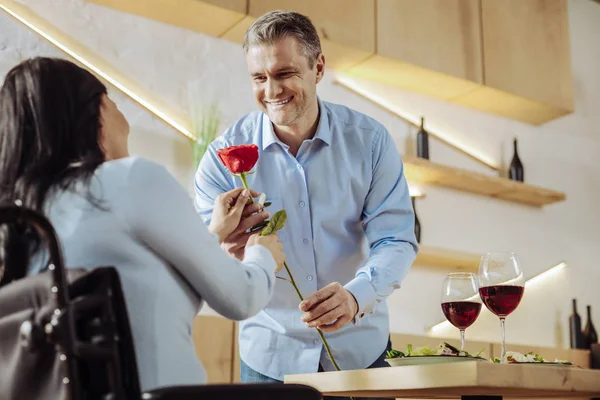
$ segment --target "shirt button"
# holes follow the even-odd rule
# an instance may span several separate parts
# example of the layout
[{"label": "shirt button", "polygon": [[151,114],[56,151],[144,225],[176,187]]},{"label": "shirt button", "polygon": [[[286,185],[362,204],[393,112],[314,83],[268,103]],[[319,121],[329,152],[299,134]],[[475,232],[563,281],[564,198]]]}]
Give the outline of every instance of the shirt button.
[{"label": "shirt button", "polygon": [[304,244],[308,244],[309,242],[310,241],[306,238],[304,238],[303,241]]},{"label": "shirt button", "polygon": [[302,201],[298,204],[302,207],[306,206],[305,205],[305,202],[303,201]]},{"label": "shirt button", "polygon": [[303,169],[302,168],[302,167],[299,163],[297,166],[298,171],[299,170]]},{"label": "shirt button", "polygon": [[312,275],[308,275],[306,279],[309,281],[312,281],[313,279]]},{"label": "shirt button", "polygon": [[314,341],[313,339],[313,343],[316,345],[319,344],[319,340],[315,339]]}]

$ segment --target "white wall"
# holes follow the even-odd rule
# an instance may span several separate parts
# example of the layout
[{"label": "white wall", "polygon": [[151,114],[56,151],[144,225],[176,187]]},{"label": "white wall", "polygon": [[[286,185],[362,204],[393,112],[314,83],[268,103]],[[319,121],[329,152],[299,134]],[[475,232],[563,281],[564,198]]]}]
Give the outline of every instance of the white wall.
[{"label": "white wall", "polygon": [[[542,284],[528,288],[521,306],[507,319],[507,341],[515,343],[551,346],[568,344],[567,320],[572,296],[578,297],[582,316],[584,304],[593,304],[594,319],[600,325],[600,294],[597,287],[600,278],[597,250],[600,239],[600,164],[597,160],[600,147],[600,46],[596,43],[600,33],[600,6],[591,1],[569,0],[569,11],[576,109],[575,113],[540,127],[535,127],[367,82],[361,83],[408,110],[452,131],[462,139],[508,165],[511,157],[512,138],[517,136],[527,182],[567,192],[567,201],[539,209],[437,187],[424,187],[427,197],[417,202],[417,212],[422,224],[424,244],[480,253],[497,250],[518,252],[528,278],[563,260],[568,262],[567,268]],[[107,61],[173,106],[185,111],[201,97],[214,96],[219,100],[227,123],[255,109],[241,49],[235,44],[76,0],[22,1],[37,13],[99,54]],[[132,124],[131,151],[165,164],[186,187],[193,175],[188,140],[114,90],[114,96]],[[403,287],[390,297],[392,331],[419,334],[441,319],[439,293],[444,274],[415,267],[404,282]],[[41,55],[63,56],[59,52],[6,15],[0,14],[0,76],[25,57]],[[402,121],[332,83],[333,72],[329,71],[325,80],[319,86],[319,94],[325,100],[342,103],[368,114],[384,123],[394,137],[401,152],[406,152],[407,139],[414,137],[414,130]],[[432,160],[485,173],[491,171],[437,141],[430,144]],[[498,320],[486,311],[467,332],[467,338],[492,341],[499,340]],[[457,331],[450,329],[439,334],[457,338]]]}]

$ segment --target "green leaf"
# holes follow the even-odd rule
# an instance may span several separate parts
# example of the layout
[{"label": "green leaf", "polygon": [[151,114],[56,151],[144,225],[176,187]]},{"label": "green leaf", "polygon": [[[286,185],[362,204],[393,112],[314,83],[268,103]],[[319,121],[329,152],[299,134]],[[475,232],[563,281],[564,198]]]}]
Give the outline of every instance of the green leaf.
[{"label": "green leaf", "polygon": [[386,358],[388,359],[405,357],[405,355],[403,352],[396,350],[392,349],[392,350],[386,352]]},{"label": "green leaf", "polygon": [[482,348],[479,352],[476,353],[474,357],[476,357],[476,358],[481,356],[483,353],[485,349],[486,348]]},{"label": "green leaf", "polygon": [[407,349],[406,356],[410,356],[412,352],[413,349],[412,344],[408,344],[407,347]]},{"label": "green leaf", "polygon": [[283,228],[285,224],[287,219],[287,215],[285,210],[279,210],[273,215],[268,224],[266,228],[262,231],[261,235],[266,236],[275,233],[279,230]]},{"label": "green leaf", "polygon": [[436,354],[436,350],[431,349],[429,346],[425,346],[422,348],[417,352],[413,355],[421,355],[425,356],[434,355]]}]

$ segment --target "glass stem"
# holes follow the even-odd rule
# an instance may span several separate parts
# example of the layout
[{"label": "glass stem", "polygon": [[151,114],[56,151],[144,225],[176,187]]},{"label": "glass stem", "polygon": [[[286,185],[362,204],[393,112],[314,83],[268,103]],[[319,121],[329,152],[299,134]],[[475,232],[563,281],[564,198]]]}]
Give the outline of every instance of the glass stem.
[{"label": "glass stem", "polygon": [[502,345],[501,352],[501,363],[504,364],[506,363],[506,350],[505,329],[505,318],[501,316],[500,320],[501,336],[501,347]]},{"label": "glass stem", "polygon": [[460,351],[464,351],[465,345],[465,330],[460,329]]}]

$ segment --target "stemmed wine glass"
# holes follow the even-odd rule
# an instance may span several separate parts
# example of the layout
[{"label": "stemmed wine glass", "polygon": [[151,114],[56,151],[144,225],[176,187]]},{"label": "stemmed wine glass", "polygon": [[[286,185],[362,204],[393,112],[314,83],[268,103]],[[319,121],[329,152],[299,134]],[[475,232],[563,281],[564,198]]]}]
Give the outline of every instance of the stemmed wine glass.
[{"label": "stemmed wine glass", "polygon": [[479,293],[483,302],[488,309],[499,317],[501,328],[501,342],[502,348],[501,363],[506,363],[505,319],[511,313],[516,309],[520,302],[524,293],[524,286],[525,282],[522,270],[516,254],[512,253],[486,253],[481,259],[478,273],[479,289]]},{"label": "stemmed wine glass", "polygon": [[460,330],[461,351],[464,351],[465,343],[465,330],[475,322],[481,310],[481,302],[478,293],[478,288],[475,274],[471,273],[449,273],[444,280],[442,285],[441,306],[444,314],[448,321]]}]

